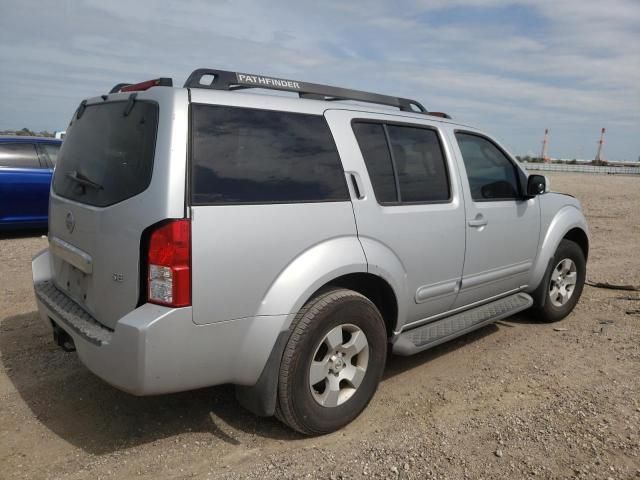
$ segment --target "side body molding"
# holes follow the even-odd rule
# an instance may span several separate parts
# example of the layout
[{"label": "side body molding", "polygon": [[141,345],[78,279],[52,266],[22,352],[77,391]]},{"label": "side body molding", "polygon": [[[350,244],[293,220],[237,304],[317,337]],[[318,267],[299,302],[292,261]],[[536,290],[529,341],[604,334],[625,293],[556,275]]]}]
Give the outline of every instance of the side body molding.
[{"label": "side body molding", "polygon": [[[545,199],[550,201],[551,205],[542,204],[542,241],[540,245],[538,253],[531,271],[529,285],[526,291],[533,292],[538,286],[542,280],[549,263],[553,256],[560,242],[569,231],[575,228],[579,228],[588,236],[588,229],[585,217],[580,209],[578,205],[565,205],[554,211],[554,205],[560,195],[550,194],[545,194],[540,197],[557,197]],[[545,215],[545,210],[548,212],[557,212],[554,216]]]}]

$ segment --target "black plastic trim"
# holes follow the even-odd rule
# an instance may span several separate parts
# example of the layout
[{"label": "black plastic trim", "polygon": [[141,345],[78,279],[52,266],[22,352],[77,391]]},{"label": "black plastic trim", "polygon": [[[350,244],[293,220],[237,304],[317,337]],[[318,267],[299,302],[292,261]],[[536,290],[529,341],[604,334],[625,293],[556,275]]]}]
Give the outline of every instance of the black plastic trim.
[{"label": "black plastic trim", "polygon": [[75,119],[80,119],[86,109],[87,101],[86,99],[82,101],[77,109],[75,117],[77,118]]},{"label": "black plastic trim", "polygon": [[133,93],[129,95],[127,103],[123,112],[123,116],[128,116],[131,112],[135,104],[135,102],[137,97],[137,93]]},{"label": "black plastic trim", "polygon": [[350,178],[354,192],[355,195],[357,199],[362,199],[363,197],[361,194],[356,178],[354,174],[349,174]]}]

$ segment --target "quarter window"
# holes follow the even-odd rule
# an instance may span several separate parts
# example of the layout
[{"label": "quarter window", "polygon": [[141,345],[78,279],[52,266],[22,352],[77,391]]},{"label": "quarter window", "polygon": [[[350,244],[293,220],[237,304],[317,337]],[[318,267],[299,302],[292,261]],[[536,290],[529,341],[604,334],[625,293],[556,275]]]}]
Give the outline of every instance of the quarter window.
[{"label": "quarter window", "polygon": [[472,134],[457,132],[456,136],[465,166],[470,186],[472,198],[477,201],[504,200],[517,198],[519,190],[518,179],[515,166],[503,152],[490,141],[480,136]]},{"label": "quarter window", "polygon": [[34,145],[29,143],[0,143],[0,167],[25,168],[41,168],[37,153]]},{"label": "quarter window", "polygon": [[377,201],[382,204],[417,203],[428,203],[447,202],[450,198],[450,189],[445,160],[437,132],[431,129],[415,126],[365,122],[354,122],[353,126],[374,190]]},{"label": "quarter window", "polygon": [[286,203],[349,200],[345,177],[337,150],[325,119],[321,116],[221,106],[192,105],[192,143],[191,164],[192,200],[194,204],[273,203]]}]

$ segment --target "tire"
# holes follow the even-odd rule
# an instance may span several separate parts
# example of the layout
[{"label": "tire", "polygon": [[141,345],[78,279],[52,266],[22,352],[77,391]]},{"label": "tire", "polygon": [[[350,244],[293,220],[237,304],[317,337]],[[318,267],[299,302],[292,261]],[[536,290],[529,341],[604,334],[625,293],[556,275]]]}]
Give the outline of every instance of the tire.
[{"label": "tire", "polygon": [[[553,259],[540,287],[538,304],[534,309],[534,318],[543,322],[555,322],[564,318],[573,310],[581,295],[586,277],[586,261],[582,250],[577,243],[563,238],[557,249]],[[571,285],[572,272],[575,267],[575,283]]]},{"label": "tire", "polygon": [[[367,298],[357,292],[346,289],[332,289],[320,293],[305,304],[292,323],[290,337],[286,345],[280,367],[276,417],[296,431],[306,435],[320,435],[335,431],[354,420],[366,407],[376,391],[385,366],[388,341],[384,321],[376,306]],[[318,380],[315,385],[311,385],[311,380]]]}]

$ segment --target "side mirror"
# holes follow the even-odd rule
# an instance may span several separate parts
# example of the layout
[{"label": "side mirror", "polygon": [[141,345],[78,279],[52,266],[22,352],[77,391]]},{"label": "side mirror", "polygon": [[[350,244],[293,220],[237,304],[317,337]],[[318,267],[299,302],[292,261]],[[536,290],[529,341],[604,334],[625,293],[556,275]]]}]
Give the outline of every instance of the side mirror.
[{"label": "side mirror", "polygon": [[545,193],[547,190],[547,184],[546,177],[541,175],[537,175],[529,175],[527,182],[527,190],[526,195],[530,198]]}]

